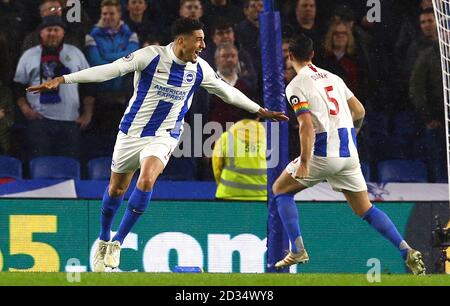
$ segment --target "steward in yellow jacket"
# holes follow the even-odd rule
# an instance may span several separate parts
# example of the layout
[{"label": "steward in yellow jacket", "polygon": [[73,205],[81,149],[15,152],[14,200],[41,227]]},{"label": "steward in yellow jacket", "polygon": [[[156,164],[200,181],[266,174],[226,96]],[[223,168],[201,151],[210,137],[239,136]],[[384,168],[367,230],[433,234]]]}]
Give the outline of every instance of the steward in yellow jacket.
[{"label": "steward in yellow jacket", "polygon": [[218,185],[216,193],[216,198],[230,200],[243,200],[254,201],[256,200],[267,201],[267,172],[266,149],[266,132],[263,124],[255,120],[248,119],[244,119],[237,122],[226,131],[221,136],[216,142],[213,150],[212,163],[215,180]]}]

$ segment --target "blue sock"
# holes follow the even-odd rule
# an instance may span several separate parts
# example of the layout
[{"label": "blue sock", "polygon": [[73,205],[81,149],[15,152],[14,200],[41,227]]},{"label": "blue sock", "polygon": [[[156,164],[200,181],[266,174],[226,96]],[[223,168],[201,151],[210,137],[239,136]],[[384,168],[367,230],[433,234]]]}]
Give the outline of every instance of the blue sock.
[{"label": "blue sock", "polygon": [[148,192],[144,192],[140,190],[136,187],[132,193],[129,199],[127,208],[120,224],[118,231],[114,237],[113,237],[112,241],[119,241],[121,245],[125,238],[131,230],[134,225],[139,218],[145,211],[151,199],[152,191]]},{"label": "blue sock", "polygon": [[108,192],[109,186],[105,190],[103,197],[102,208],[101,219],[100,221],[101,225],[101,229],[99,239],[105,241],[110,241],[110,233],[113,220],[115,215],[117,211],[120,206],[123,199],[123,196],[115,198],[110,197]]},{"label": "blue sock", "polygon": [[409,248],[408,244],[404,240],[391,220],[385,213],[377,208],[373,205],[361,218],[367,222],[384,237],[390,241],[400,252],[404,260],[406,260],[407,252]]},{"label": "blue sock", "polygon": [[299,223],[299,218],[297,208],[294,199],[293,195],[287,194],[281,194],[274,197],[277,205],[277,209],[281,219],[284,227],[289,237],[291,244],[291,252],[298,253],[304,249],[303,242],[301,238],[301,233]]}]

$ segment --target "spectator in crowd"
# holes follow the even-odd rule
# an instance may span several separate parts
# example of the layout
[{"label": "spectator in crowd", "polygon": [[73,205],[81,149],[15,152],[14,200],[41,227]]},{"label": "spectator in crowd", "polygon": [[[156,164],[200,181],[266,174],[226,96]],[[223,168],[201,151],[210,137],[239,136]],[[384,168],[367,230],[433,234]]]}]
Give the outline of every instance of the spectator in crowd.
[{"label": "spectator in crowd", "polygon": [[359,96],[359,87],[360,71],[356,57],[356,54],[354,38],[350,28],[343,21],[338,21],[331,24],[327,32],[324,43],[324,56],[321,62],[321,66],[325,69],[336,74],[342,78],[352,92]]},{"label": "spectator in crowd", "polygon": [[9,2],[19,8],[20,12],[20,17],[23,27],[24,34],[29,33],[35,29],[41,22],[41,18],[39,14],[39,7],[43,0],[9,0]]},{"label": "spectator in crowd", "polygon": [[427,8],[421,12],[419,16],[420,24],[420,32],[416,37],[410,44],[406,52],[406,57],[404,50],[400,57],[396,59],[401,73],[399,80],[404,80],[403,81],[406,86],[411,76],[411,72],[417,59],[419,54],[430,47],[438,40],[438,36],[435,19],[434,12],[433,8]]},{"label": "spectator in crowd", "polygon": [[[203,23],[203,9],[202,2],[199,0],[180,0],[179,15],[181,17],[201,20]],[[206,24],[205,24],[204,28],[204,32],[207,33],[209,30]],[[210,37],[205,37],[205,38],[209,43],[208,38]]]},{"label": "spectator in crowd", "polygon": [[[240,69],[238,49],[232,43],[225,43],[217,46],[215,53],[215,65],[217,68],[217,75],[230,85],[237,88],[247,96],[252,98],[255,94],[239,76]],[[224,102],[218,96],[211,96],[209,104],[209,121],[219,122],[225,131],[227,122],[236,122],[242,118],[242,111]]]},{"label": "spectator in crowd", "polygon": [[181,17],[195,19],[201,19],[203,15],[203,9],[202,4],[200,0],[180,0],[179,16]]},{"label": "spectator in crowd", "polygon": [[[98,23],[86,37],[86,46],[89,63],[93,66],[109,63],[126,56],[135,51],[139,48],[139,41],[136,33],[132,32],[128,25],[121,20],[121,10],[120,3],[116,0],[103,0],[101,6],[101,17]],[[104,83],[99,86],[100,93],[110,91],[117,92],[123,91],[123,80],[119,78]]]},{"label": "spectator in crowd", "polygon": [[154,20],[150,20],[146,12],[148,8],[147,0],[127,0],[127,14],[125,14],[124,21],[130,28],[132,32],[135,32],[138,36],[141,45],[142,47],[144,39],[151,36],[153,37],[157,37],[161,31],[159,26]]},{"label": "spectator in crowd", "polygon": [[[137,50],[140,46],[137,34],[131,31],[128,25],[121,20],[121,7],[118,0],[103,0],[101,4],[101,16],[98,23],[86,37],[86,44],[88,60],[91,66],[95,66],[109,63],[126,56]],[[127,104],[133,86],[132,81],[133,76],[129,75],[121,78],[116,78],[100,84],[96,87],[97,91],[96,115],[94,119],[98,133],[108,136],[112,136],[116,134],[119,123]]]},{"label": "spectator in crowd", "polygon": [[358,96],[367,101],[371,101],[368,97],[370,92],[373,96],[374,90],[377,86],[378,75],[380,74],[379,69],[375,64],[381,55],[377,54],[373,51],[375,48],[372,37],[361,27],[356,22],[355,12],[347,5],[338,5],[334,11],[330,23],[331,24],[342,22],[346,26],[350,28],[354,43],[354,54],[357,55],[357,59],[360,72],[359,81],[359,91],[357,92]]},{"label": "spectator in crowd", "polygon": [[215,143],[212,158],[212,164],[215,180],[217,184],[216,198],[227,200],[267,201],[267,172],[266,149],[266,135],[265,128],[259,121],[255,120],[254,114],[250,114],[243,117],[226,131],[221,136]]},{"label": "spectator in crowd", "polygon": [[60,155],[77,157],[79,148],[80,129],[85,129],[89,124],[93,115],[94,100],[92,96],[81,94],[83,102],[83,110],[80,116],[80,95],[78,85],[70,84],[63,86],[56,90],[38,94],[25,93],[25,87],[40,84],[55,77],[85,69],[89,66],[82,52],[74,46],[64,43],[64,23],[60,16],[48,16],[43,18],[40,28],[41,44],[27,50],[20,58],[14,79],[16,90],[17,103],[27,122],[26,130],[28,143],[31,147],[31,157],[47,155]]},{"label": "spectator in crowd", "polygon": [[440,51],[438,42],[436,42],[430,47],[421,53],[417,59],[412,72],[410,84],[410,98],[415,107],[419,117],[419,121],[422,126],[419,147],[421,158],[424,158],[428,166],[429,178],[433,181],[446,175],[443,172],[442,161],[446,160],[445,129],[444,102]]},{"label": "spectator in crowd", "polygon": [[420,32],[420,26],[417,21],[420,21],[420,13],[427,9],[433,8],[432,0],[418,0],[416,5],[411,5],[408,0],[408,4],[403,7],[404,12],[401,27],[394,47],[395,57],[397,59],[402,59],[405,51],[410,47],[410,45],[415,39]]},{"label": "spectator in crowd", "polygon": [[[81,22],[66,22],[65,24],[66,31],[65,40],[67,43],[75,46],[80,49],[82,49],[84,45],[84,39],[87,32],[90,26],[90,20],[87,14],[82,9],[81,14]],[[65,22],[66,10],[65,5],[67,2],[67,0],[43,0],[39,7],[39,11],[41,19],[47,16],[55,15],[61,17]],[[23,42],[22,48],[22,52],[26,51],[26,50],[39,44],[40,42],[40,31],[39,27],[32,32],[26,36]]]},{"label": "spectator in crowd", "polygon": [[236,45],[239,51],[240,78],[247,82],[248,86],[254,90],[256,89],[257,76],[254,68],[252,62],[250,54],[236,44],[234,29],[232,24],[228,20],[220,19],[211,27],[212,43],[208,44],[206,50],[202,52],[200,56],[204,59],[210,64],[213,69],[216,69],[216,63],[215,59],[216,49],[218,45],[226,43]]},{"label": "spectator in crowd", "polygon": [[261,56],[259,36],[259,14],[263,9],[263,0],[244,0],[243,11],[246,18],[236,26],[236,33],[237,39],[240,43],[243,49],[247,51],[248,53],[254,55],[250,58],[252,58],[252,63],[258,75],[261,75]]},{"label": "spectator in crowd", "polygon": [[316,0],[298,0],[295,9],[295,20],[285,25],[283,30],[285,38],[292,37],[293,35],[302,33],[306,35],[312,39],[315,46],[321,46],[323,41],[323,31],[317,21],[316,16]]},{"label": "spectator in crowd", "polygon": [[158,46],[162,45],[161,43],[157,37],[147,36],[142,41],[142,47],[146,47],[152,45],[158,45]]},{"label": "spectator in crowd", "polygon": [[[287,115],[289,118],[288,124],[289,132],[288,136],[289,138],[289,151],[290,161],[296,158],[300,149],[298,138],[298,131],[299,127],[297,117],[294,112],[292,108],[286,99],[287,111]],[[296,77],[297,73],[293,67],[292,63],[289,58],[289,40],[291,39],[284,38],[282,42],[282,46],[284,69],[284,82],[287,86],[291,80]]]},{"label": "spectator in crowd", "polygon": [[231,21],[234,26],[245,18],[242,14],[242,10],[237,6],[232,3],[228,0],[210,0],[206,2],[204,10],[204,22],[209,29],[215,22],[218,18],[223,18]]}]

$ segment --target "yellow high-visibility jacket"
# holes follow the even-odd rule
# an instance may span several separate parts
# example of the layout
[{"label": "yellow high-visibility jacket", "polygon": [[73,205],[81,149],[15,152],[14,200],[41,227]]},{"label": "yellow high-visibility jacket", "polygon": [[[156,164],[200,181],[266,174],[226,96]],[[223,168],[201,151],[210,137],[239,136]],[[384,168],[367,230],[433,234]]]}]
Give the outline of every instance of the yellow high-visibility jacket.
[{"label": "yellow high-visibility jacket", "polygon": [[216,141],[213,152],[212,163],[215,180],[218,185],[216,193],[216,198],[220,199],[239,200],[267,200],[267,172],[266,149],[266,132],[264,126],[258,121],[248,119],[244,119],[237,122]]}]

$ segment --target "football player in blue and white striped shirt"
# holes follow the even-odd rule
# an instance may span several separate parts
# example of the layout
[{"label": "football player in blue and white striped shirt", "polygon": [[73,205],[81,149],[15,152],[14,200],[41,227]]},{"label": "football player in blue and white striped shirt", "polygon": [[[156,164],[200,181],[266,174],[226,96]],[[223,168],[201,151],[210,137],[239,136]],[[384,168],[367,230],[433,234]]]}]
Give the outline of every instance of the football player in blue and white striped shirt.
[{"label": "football player in blue and white striped shirt", "polygon": [[304,246],[299,224],[298,212],[294,200],[294,194],[327,180],[334,190],[342,192],[355,214],[367,222],[384,237],[390,241],[399,251],[406,264],[414,274],[425,274],[425,268],[422,258],[422,254],[408,245],[391,220],[383,211],[372,205],[368,197],[367,186],[361,170],[356,144],[356,135],[362,125],[365,113],[364,107],[348,88],[341,78],[312,64],[314,53],[312,40],[304,35],[298,35],[290,40],[289,47],[289,55],[297,75],[286,88],[286,96],[297,116],[299,124],[299,136],[301,144],[301,152],[299,157],[289,164],[274,184],[273,189],[278,211],[283,224],[291,242],[291,251],[281,260],[274,265],[278,268],[284,268],[294,264],[308,262],[309,258]]},{"label": "football player in blue and white striped shirt", "polygon": [[[117,268],[120,260],[120,246],[140,215],[144,213],[150,201],[154,183],[166,165],[177,144],[182,132],[184,117],[190,106],[194,92],[201,86],[209,92],[218,96],[226,102],[267,119],[280,120],[288,119],[283,113],[266,110],[248,98],[241,92],[220,79],[206,61],[199,57],[200,52],[205,48],[203,24],[196,20],[181,18],[174,23],[173,30],[174,41],[166,46],[148,46],[112,63],[91,68],[57,78],[43,84],[28,88],[29,93],[55,89],[62,84],[97,82],[107,81],[134,71],[134,93],[121,121],[112,159],[110,184],[104,194],[103,200],[99,241],[94,260],[94,271],[104,271],[106,267]],[[129,199],[128,206],[115,236],[110,240],[110,232],[113,219],[134,174],[140,166],[141,170],[136,187]]]}]

